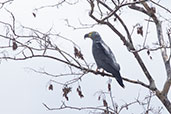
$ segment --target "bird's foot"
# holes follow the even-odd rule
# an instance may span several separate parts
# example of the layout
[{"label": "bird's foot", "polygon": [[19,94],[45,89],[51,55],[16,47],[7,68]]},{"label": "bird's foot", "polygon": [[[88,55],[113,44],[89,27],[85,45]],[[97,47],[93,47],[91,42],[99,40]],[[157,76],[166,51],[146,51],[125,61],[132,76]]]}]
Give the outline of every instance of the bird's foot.
[{"label": "bird's foot", "polygon": [[99,68],[96,68],[95,74],[98,74],[99,72]]},{"label": "bird's foot", "polygon": [[105,73],[103,68],[102,71],[99,71],[99,68],[96,69],[96,74],[101,74],[102,77],[103,75],[104,77]]},{"label": "bird's foot", "polygon": [[99,68],[96,68],[96,72],[99,72]]},{"label": "bird's foot", "polygon": [[103,76],[105,75],[104,68],[101,73],[102,77]]}]

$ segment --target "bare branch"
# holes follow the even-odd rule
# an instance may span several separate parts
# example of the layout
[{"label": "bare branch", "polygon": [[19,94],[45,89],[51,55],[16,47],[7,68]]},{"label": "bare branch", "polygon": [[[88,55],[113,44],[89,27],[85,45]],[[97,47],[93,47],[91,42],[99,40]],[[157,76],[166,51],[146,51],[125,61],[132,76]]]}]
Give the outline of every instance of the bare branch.
[{"label": "bare branch", "polygon": [[4,2],[0,2],[0,9],[3,8],[4,5],[8,3],[10,3],[15,0],[8,0]]},{"label": "bare branch", "polygon": [[76,27],[70,24],[68,19],[63,20],[65,21],[67,26],[75,30],[80,29],[86,29],[94,27],[96,25],[98,24],[83,24],[79,19],[79,22],[81,26],[82,27]]},{"label": "bare branch", "polygon": [[38,8],[35,8],[34,11],[37,11],[41,9],[48,8],[57,7],[57,8],[63,4],[66,3],[70,5],[74,5],[74,4],[78,3],[79,0],[76,0],[73,2],[65,0],[63,0],[55,4],[42,6]]},{"label": "bare branch", "polygon": [[155,2],[156,1],[151,0],[149,1],[156,5],[160,7],[170,13],[171,13],[171,11],[165,7],[161,5],[160,4]]},{"label": "bare branch", "polygon": [[42,74],[48,76],[58,78],[59,77],[72,76],[76,76],[79,75],[77,76],[84,74],[82,73],[76,73],[72,72],[70,73],[56,74],[52,74],[42,69],[42,71],[33,69],[31,68],[25,68],[32,71],[36,73]]},{"label": "bare branch", "polygon": [[[49,110],[57,110],[68,109],[81,110],[92,110],[105,111],[105,110],[102,106],[96,107],[80,107],[68,106],[64,103],[60,106],[62,107],[56,108],[51,108],[44,103],[42,104]],[[112,112],[111,111],[111,113],[112,113]]]},{"label": "bare branch", "polygon": [[[171,79],[171,68],[168,55],[167,54],[166,48],[162,48],[161,51],[161,52],[165,66],[167,74],[167,78],[168,77],[165,84],[164,89],[163,87],[162,94],[163,94],[167,96],[167,94],[169,90],[171,84],[169,83],[170,81],[168,79]],[[154,13],[155,12],[151,12],[151,8],[147,5],[149,4],[143,3],[142,3],[143,5],[150,14],[156,25],[158,39],[160,46],[164,46],[165,45],[163,36],[162,27],[162,23],[159,21]]]},{"label": "bare branch", "polygon": [[[166,81],[162,91],[161,94],[158,90],[154,90],[156,91],[157,98],[158,97],[166,107],[169,112],[171,112],[170,102],[167,98],[167,96],[171,83],[170,85],[171,69],[169,59],[165,46],[163,35],[162,29],[162,25],[161,21],[158,20],[157,16],[156,16],[154,11],[149,6],[146,2],[142,2],[142,4],[146,10],[145,14],[146,14],[153,19],[154,22],[156,26],[157,31],[157,35],[159,43],[161,47],[165,47],[163,48],[161,48],[161,53],[165,67],[166,68],[167,76],[168,77]],[[133,9],[141,12],[143,11],[139,9],[141,8],[132,8]]]}]

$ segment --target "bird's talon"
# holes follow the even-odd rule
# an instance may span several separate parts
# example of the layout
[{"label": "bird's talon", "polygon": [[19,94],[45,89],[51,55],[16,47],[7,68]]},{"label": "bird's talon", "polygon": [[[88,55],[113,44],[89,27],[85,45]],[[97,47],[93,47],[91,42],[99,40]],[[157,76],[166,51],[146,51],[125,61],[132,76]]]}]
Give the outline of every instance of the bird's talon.
[{"label": "bird's talon", "polygon": [[99,72],[98,68],[97,67],[96,72]]},{"label": "bird's talon", "polygon": [[104,68],[101,73],[103,73],[100,75],[104,76],[105,76]]}]

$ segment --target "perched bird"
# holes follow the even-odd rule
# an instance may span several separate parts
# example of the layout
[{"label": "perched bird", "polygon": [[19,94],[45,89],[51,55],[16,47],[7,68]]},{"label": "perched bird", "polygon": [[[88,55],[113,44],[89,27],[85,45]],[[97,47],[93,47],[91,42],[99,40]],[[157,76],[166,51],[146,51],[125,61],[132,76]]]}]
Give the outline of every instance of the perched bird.
[{"label": "perched bird", "polygon": [[84,38],[87,38],[88,37],[92,39],[93,43],[92,47],[92,51],[95,61],[97,65],[97,69],[100,69],[101,68],[110,73],[115,77],[117,81],[120,85],[121,86],[124,88],[124,86],[119,70],[120,72],[120,67],[118,63],[117,63],[114,55],[111,50],[104,42],[101,38],[98,32],[91,32],[87,34],[85,34]]}]

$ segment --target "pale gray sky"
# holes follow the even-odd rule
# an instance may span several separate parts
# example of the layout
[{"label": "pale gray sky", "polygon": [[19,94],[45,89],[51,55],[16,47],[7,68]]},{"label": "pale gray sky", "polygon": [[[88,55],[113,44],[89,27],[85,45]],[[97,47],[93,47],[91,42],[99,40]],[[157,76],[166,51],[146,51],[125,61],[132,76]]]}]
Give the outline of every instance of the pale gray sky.
[{"label": "pale gray sky", "polygon": [[[0,112],[2,114],[73,114],[88,113],[88,111],[63,110],[59,111],[49,111],[41,104],[44,103],[51,107],[59,107],[62,101],[66,101],[66,104],[77,106],[95,106],[102,105],[102,101],[97,101],[98,95],[94,92],[103,90],[107,92],[107,83],[109,78],[106,77],[96,76],[93,74],[89,74],[84,77],[80,83],[83,93],[85,97],[82,99],[80,99],[76,92],[77,83],[73,85],[73,91],[69,95],[70,100],[68,103],[62,96],[62,91],[60,85],[54,85],[54,91],[48,91],[47,87],[50,79],[55,79],[47,76],[35,73],[27,69],[28,67],[37,69],[38,70],[43,68],[49,72],[59,74],[64,72],[68,70],[68,67],[58,62],[46,59],[31,59],[24,61],[2,61],[0,65]],[[60,33],[64,36],[72,40],[77,43],[80,47],[83,54],[88,63],[94,63],[91,51],[91,39],[84,40],[83,36],[86,33],[94,30],[99,32],[106,43],[111,48],[115,55],[117,60],[121,67],[121,73],[124,77],[128,77],[129,79],[140,80],[146,82],[147,81],[132,54],[128,52],[116,35],[112,33],[110,29],[105,26],[96,26],[90,29],[86,29],[74,30],[72,28],[68,28],[64,19],[68,19],[71,25],[79,26],[79,20],[84,23],[93,23],[94,21],[88,17],[89,5],[86,1],[82,0],[76,5],[72,6],[65,4],[56,8],[46,8],[36,12],[36,18],[32,16],[33,9],[37,8],[41,6],[55,3],[55,0],[14,0],[11,5],[6,5],[6,8],[12,12],[15,16],[17,25],[21,24],[25,26],[34,28],[44,32],[47,32],[52,26],[55,33]],[[121,104],[128,103],[135,100],[139,93],[141,100],[148,92],[148,90],[139,86],[135,87],[135,85],[125,82],[126,89],[121,88],[113,78],[112,80],[112,87],[114,99],[117,103]],[[146,53],[141,53],[145,62],[147,66],[150,70],[156,81],[156,84],[161,90],[166,77],[161,77],[165,73],[163,64],[160,55],[159,51],[152,53],[153,61],[148,57]],[[130,14],[129,10],[121,15],[127,18],[126,22],[130,28],[138,22],[144,26],[146,26],[143,15],[135,12],[131,13]],[[10,16],[4,9],[0,9],[0,21],[11,22]],[[65,43],[59,39],[58,39],[53,42],[66,50],[70,50],[72,55],[71,49],[72,45],[69,43]],[[150,44],[156,42],[155,31],[154,33],[155,28],[152,26],[148,40]],[[129,113],[136,113],[144,109],[134,105],[129,108]],[[156,107],[161,106],[161,102],[154,97],[152,100],[152,105]],[[134,34],[137,45],[142,42],[143,38]],[[171,2],[169,1],[163,1],[163,6],[168,6]],[[18,27],[16,32],[24,32]],[[168,113],[165,108],[162,114],[166,114]],[[60,81],[65,79],[59,78]],[[2,26],[0,26],[0,30],[2,30]],[[126,114],[124,110],[122,114]],[[169,92],[170,97],[171,96],[171,92]],[[161,10],[156,12],[162,12]]]}]

